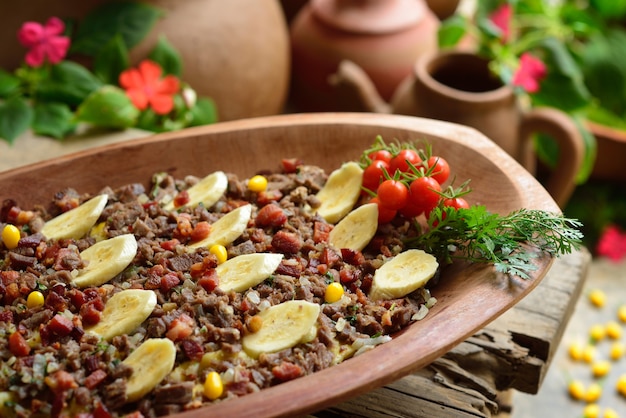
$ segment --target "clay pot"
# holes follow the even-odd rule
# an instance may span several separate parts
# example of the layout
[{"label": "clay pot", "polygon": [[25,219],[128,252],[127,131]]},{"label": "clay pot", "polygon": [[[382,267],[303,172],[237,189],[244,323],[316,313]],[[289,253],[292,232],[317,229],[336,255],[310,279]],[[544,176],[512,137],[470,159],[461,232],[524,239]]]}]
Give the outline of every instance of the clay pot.
[{"label": "clay pot", "polygon": [[165,10],[165,15],[146,38],[131,53],[133,64],[146,57],[161,35],[165,35],[181,55],[183,62],[183,80],[187,82],[201,95],[210,97],[216,102],[220,121],[277,114],[283,111],[289,87],[290,63],[288,30],[285,18],[278,0],[147,0],[150,4]]},{"label": "clay pot", "polygon": [[[147,3],[164,10],[164,15],[147,37],[131,51],[132,65],[146,57],[160,36],[164,35],[180,54],[183,62],[183,80],[191,85],[199,95],[211,97],[217,104],[220,121],[282,113],[289,89],[290,69],[289,35],[286,20],[278,0],[184,0],[143,0]],[[0,60],[1,68],[12,69],[20,65],[26,52],[17,39],[17,32],[23,22],[30,20],[44,22],[51,16],[80,20],[95,8],[109,0],[66,0],[58,2],[43,0],[34,0],[27,2],[2,2],[0,13],[3,23],[0,27],[0,39],[5,40]]]},{"label": "clay pot", "polygon": [[527,111],[522,111],[511,87],[504,85],[490,73],[487,61],[472,52],[456,51],[441,51],[423,55],[416,63],[413,74],[402,83],[388,104],[378,95],[364,71],[352,62],[342,62],[338,72],[332,77],[333,83],[353,92],[353,100],[361,102],[364,110],[386,113],[394,113],[443,120],[469,126],[479,130],[522,164],[530,172],[536,175],[536,157],[534,151],[533,134],[544,133],[554,139],[559,147],[560,156],[556,166],[545,183],[545,188],[563,208],[574,189],[576,176],[582,164],[584,152],[584,143],[577,127],[565,113],[552,108],[537,108]]},{"label": "clay pot", "polygon": [[607,126],[594,123],[588,123],[588,128],[595,137],[597,145],[597,153],[593,169],[591,173],[591,178],[601,180],[622,181],[626,181],[626,170],[623,169],[626,162],[626,131],[615,129]]},{"label": "clay pot", "polygon": [[310,0],[299,12],[292,22],[290,30],[292,53],[292,94],[293,102],[299,110],[312,111],[336,111],[355,110],[336,88],[328,83],[328,77],[335,72],[341,60],[348,59],[358,64],[369,76],[381,96],[386,99],[390,98],[400,82],[411,73],[415,61],[420,55],[437,49],[437,32],[440,22],[422,0]]}]

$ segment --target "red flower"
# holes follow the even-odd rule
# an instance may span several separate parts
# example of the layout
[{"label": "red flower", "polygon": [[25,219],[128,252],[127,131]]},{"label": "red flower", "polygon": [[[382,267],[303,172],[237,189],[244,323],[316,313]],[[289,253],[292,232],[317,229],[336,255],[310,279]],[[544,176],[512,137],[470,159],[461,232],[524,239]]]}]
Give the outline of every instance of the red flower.
[{"label": "red flower", "polygon": [[38,67],[42,65],[46,59],[52,64],[60,62],[66,55],[70,45],[70,38],[61,35],[65,29],[63,21],[55,17],[51,17],[43,26],[36,22],[25,22],[18,32],[18,39],[22,45],[30,49],[25,58],[26,64],[32,67]]},{"label": "red flower", "polygon": [[542,61],[528,53],[523,53],[520,58],[520,64],[514,75],[512,83],[515,86],[519,86],[529,93],[536,93],[539,89],[539,81],[545,77],[547,72],[545,64]]},{"label": "red flower", "polygon": [[161,79],[162,70],[159,65],[149,60],[144,60],[139,64],[138,68],[132,68],[125,71],[120,74],[119,81],[120,85],[125,89],[128,96],[134,105],[140,110],[144,110],[150,107],[158,114],[163,115],[169,113],[174,107],[173,95],[179,91],[179,81],[174,75],[168,75]]},{"label": "red flower", "polygon": [[497,28],[501,30],[502,34],[501,38],[503,43],[505,43],[510,39],[511,33],[511,24],[513,12],[512,4],[506,3],[500,6],[500,7],[490,14],[489,19]]},{"label": "red flower", "polygon": [[607,227],[600,237],[597,244],[596,251],[598,255],[606,257],[615,262],[619,262],[626,257],[626,232],[621,232],[618,227],[612,225]]}]

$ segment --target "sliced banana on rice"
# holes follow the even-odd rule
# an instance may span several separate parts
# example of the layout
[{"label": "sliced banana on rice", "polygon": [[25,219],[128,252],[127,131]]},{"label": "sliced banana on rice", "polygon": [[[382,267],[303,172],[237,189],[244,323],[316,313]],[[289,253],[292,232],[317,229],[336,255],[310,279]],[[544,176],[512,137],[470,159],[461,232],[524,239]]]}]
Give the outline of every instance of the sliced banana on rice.
[{"label": "sliced banana on rice", "polygon": [[163,380],[172,370],[175,362],[176,354],[176,349],[174,343],[170,340],[166,338],[154,338],[146,340],[123,361],[124,364],[132,367],[132,373],[126,384],[126,402],[133,402],[142,398]]},{"label": "sliced banana on rice", "polygon": [[361,192],[363,169],[355,162],[348,162],[332,172],[329,176],[325,184],[315,197],[322,203],[317,209],[317,213],[330,223],[336,223],[349,213],[356,203]]},{"label": "sliced banana on rice", "polygon": [[[216,171],[200,180],[198,183],[186,189],[189,199],[183,206],[193,207],[201,203],[207,208],[211,207],[220,199],[227,189],[228,185],[228,179],[225,173],[221,171]],[[168,210],[173,210],[176,208],[174,204],[174,198],[168,202],[164,204],[164,208]]]},{"label": "sliced banana on rice", "polygon": [[40,232],[48,239],[79,239],[86,235],[97,221],[106,205],[108,197],[105,193],[92,198],[75,208],[63,213],[52,219],[46,222]]},{"label": "sliced banana on rice", "polygon": [[380,300],[401,298],[423,286],[434,276],[438,268],[438,263],[435,257],[421,250],[411,249],[397,255],[377,269],[374,275],[369,296],[373,300]]},{"label": "sliced banana on rice", "polygon": [[257,332],[245,335],[242,340],[242,347],[249,356],[256,358],[262,353],[273,353],[289,348],[310,339],[311,330],[315,327],[320,311],[320,305],[302,300],[291,300],[271,307],[257,314],[262,319],[262,325]]},{"label": "sliced banana on rice", "polygon": [[119,292],[112,296],[106,303],[101,319],[96,325],[85,328],[85,331],[97,335],[106,340],[109,340],[116,336],[131,333],[147,319],[153,311],[157,302],[156,294],[152,290],[134,289],[127,289]]},{"label": "sliced banana on rice", "polygon": [[208,237],[200,241],[189,244],[188,248],[193,249],[203,247],[208,248],[216,244],[225,246],[236,240],[245,230],[250,219],[252,207],[250,204],[246,204],[228,213],[212,224]]},{"label": "sliced banana on rice", "polygon": [[242,292],[260,283],[267,278],[274,272],[281,262],[283,258],[283,254],[273,253],[255,253],[253,254],[245,254],[232,258],[217,266],[216,270],[219,280],[218,286],[221,290],[226,292],[232,290],[236,292]]},{"label": "sliced banana on rice", "polygon": [[133,234],[125,234],[112,238],[98,242],[80,253],[81,258],[89,263],[87,266],[79,271],[77,276],[73,278],[73,283],[82,288],[102,285],[123,271],[133,260],[137,252],[138,245]]},{"label": "sliced banana on rice", "polygon": [[329,244],[338,249],[347,248],[355,251],[359,251],[363,250],[375,235],[378,227],[378,205],[374,203],[369,203],[359,207],[348,214],[337,224],[334,227],[329,234]]}]

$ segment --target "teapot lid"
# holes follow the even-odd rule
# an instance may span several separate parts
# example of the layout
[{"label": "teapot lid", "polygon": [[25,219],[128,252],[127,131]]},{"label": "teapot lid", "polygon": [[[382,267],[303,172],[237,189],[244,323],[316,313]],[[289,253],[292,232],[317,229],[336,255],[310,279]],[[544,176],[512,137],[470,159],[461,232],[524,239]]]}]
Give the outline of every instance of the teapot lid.
[{"label": "teapot lid", "polygon": [[380,34],[398,31],[417,24],[427,11],[425,3],[421,0],[310,0],[310,4],[313,14],[323,22],[332,27],[349,32],[368,34]]}]

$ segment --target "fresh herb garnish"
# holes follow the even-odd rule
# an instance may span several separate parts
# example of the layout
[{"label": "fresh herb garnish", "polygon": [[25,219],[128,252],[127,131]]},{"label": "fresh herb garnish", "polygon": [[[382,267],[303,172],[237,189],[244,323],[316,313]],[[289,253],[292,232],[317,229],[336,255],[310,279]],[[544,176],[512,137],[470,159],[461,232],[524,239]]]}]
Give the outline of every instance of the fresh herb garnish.
[{"label": "fresh herb garnish", "polygon": [[534,209],[520,209],[505,215],[488,212],[485,206],[473,206],[468,209],[464,208],[437,207],[431,212],[428,222],[428,229],[406,242],[409,247],[420,248],[432,254],[442,262],[449,263],[454,259],[462,259],[474,262],[492,263],[499,272],[515,275],[525,279],[529,278],[528,273],[537,267],[530,261],[534,256],[532,252],[526,251],[527,246],[533,247],[543,252],[555,255],[565,254],[579,248],[583,236],[579,229],[582,225],[579,221],[567,218],[560,214]]}]

